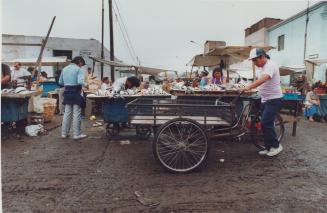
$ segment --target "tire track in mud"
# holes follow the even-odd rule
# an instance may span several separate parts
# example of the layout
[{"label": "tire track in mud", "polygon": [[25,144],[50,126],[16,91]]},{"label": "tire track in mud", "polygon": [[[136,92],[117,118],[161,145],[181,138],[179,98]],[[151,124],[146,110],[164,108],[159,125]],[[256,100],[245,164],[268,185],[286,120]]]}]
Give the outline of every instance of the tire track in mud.
[{"label": "tire track in mud", "polygon": [[[65,193],[64,197],[57,202],[57,206],[59,209],[64,207],[73,203],[75,205],[80,205],[81,200],[85,201],[82,203],[84,204],[88,202],[88,198],[93,197],[97,194],[98,186],[97,188],[96,177],[100,175],[98,171],[102,164],[105,158],[106,154],[109,149],[110,143],[112,141],[106,141],[105,147],[101,152],[95,159],[88,162],[83,167],[93,168],[87,173],[92,177],[77,177],[75,181],[74,180],[74,185],[69,186]],[[90,209],[86,211],[93,211],[96,209]],[[98,204],[98,202],[90,201],[91,203],[94,202]],[[98,211],[102,210],[97,207]],[[78,212],[82,209],[78,208]],[[94,206],[90,204],[89,206]]]}]

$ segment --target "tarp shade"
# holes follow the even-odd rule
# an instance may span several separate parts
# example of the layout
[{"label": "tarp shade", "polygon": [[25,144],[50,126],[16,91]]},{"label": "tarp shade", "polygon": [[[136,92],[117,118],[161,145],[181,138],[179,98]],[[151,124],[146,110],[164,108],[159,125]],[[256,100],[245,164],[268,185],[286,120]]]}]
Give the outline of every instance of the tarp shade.
[{"label": "tarp shade", "polygon": [[217,47],[212,50],[208,53],[206,55],[210,56],[229,57],[229,64],[237,63],[238,62],[248,59],[249,55],[250,52],[252,48],[261,48],[265,50],[267,52],[272,49],[274,48],[270,46],[261,47],[263,46],[220,46],[222,47]]},{"label": "tarp shade", "polygon": [[221,57],[217,56],[209,56],[201,54],[193,57],[190,62],[187,63],[187,66],[202,66],[211,67],[215,66],[219,64],[221,60]]},{"label": "tarp shade", "polygon": [[213,49],[208,53],[204,54],[200,54],[193,57],[191,61],[186,65],[191,66],[205,66],[210,67],[215,66],[219,64],[222,59],[225,63],[228,62],[228,65],[234,64],[242,61],[248,59],[250,51],[253,48],[262,48],[267,52],[272,49],[274,48],[270,46],[263,47],[259,46],[220,46],[222,47],[217,47]]},{"label": "tarp shade", "polygon": [[303,68],[292,68],[290,67],[282,66],[278,69],[280,70],[280,75],[283,76],[291,75],[298,72],[303,72],[306,70]]},{"label": "tarp shade", "polygon": [[[43,57],[41,61],[41,65],[44,66],[52,66],[63,65],[67,65],[71,62],[68,60],[67,61],[67,57]],[[21,66],[35,66],[37,59],[38,58],[27,58],[23,59],[16,59],[8,61],[3,62],[1,62],[10,66],[13,66],[15,62],[19,62],[23,65]]]},{"label": "tarp shade", "polygon": [[119,62],[107,60],[91,56],[88,56],[93,60],[103,63],[107,65],[112,65],[116,67],[118,67],[131,68],[130,73],[135,73],[135,69],[137,69],[137,73],[140,74],[157,75],[162,72],[172,71],[177,72],[173,70],[154,68],[150,67],[138,66],[127,64]]}]

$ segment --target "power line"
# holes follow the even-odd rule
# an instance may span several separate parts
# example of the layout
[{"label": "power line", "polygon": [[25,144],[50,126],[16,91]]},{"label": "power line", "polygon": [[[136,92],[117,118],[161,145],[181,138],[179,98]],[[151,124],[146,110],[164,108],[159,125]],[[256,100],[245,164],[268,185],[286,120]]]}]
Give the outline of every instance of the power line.
[{"label": "power line", "polygon": [[[117,10],[118,15],[121,21],[123,31],[125,32],[127,40],[128,43],[135,58],[138,58],[132,43],[128,32],[126,26],[124,22],[124,20],[120,12],[118,4],[116,1],[117,0],[114,0],[114,3]],[[119,20],[118,21],[119,23]]]},{"label": "power line", "polygon": [[117,17],[116,11],[115,13],[116,21],[117,21],[120,31],[121,34],[124,42],[131,58],[135,63],[137,63],[130,47],[127,41],[127,39],[124,33],[121,25]]}]

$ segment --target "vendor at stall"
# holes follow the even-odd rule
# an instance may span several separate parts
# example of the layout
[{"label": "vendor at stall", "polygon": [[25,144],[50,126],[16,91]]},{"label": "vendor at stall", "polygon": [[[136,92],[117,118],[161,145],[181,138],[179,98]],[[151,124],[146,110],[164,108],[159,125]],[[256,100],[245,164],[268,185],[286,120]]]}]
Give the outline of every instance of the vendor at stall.
[{"label": "vendor at stall", "polygon": [[209,72],[205,70],[201,72],[200,75],[200,81],[199,86],[204,87],[208,84],[209,81],[208,76]]},{"label": "vendor at stall", "polygon": [[117,79],[113,84],[113,91],[117,93],[118,93],[123,90],[131,89],[135,87],[139,87],[140,85],[140,80],[134,76],[130,76],[132,77],[125,77]]},{"label": "vendor at stall", "polygon": [[309,120],[313,122],[314,120],[314,118],[312,118],[316,115],[318,116],[322,115],[320,113],[319,106],[320,108],[320,101],[318,96],[316,93],[316,88],[312,87],[308,89],[312,90],[307,93],[304,105],[305,105],[304,116],[308,118]]},{"label": "vendor at stall", "polygon": [[31,73],[30,73],[25,69],[21,68],[21,63],[19,62],[15,62],[14,67],[14,68],[11,73],[11,79],[13,86],[13,87],[17,87],[21,86],[24,87],[25,85],[26,82],[28,87],[29,86],[31,81]]},{"label": "vendor at stall", "polygon": [[222,84],[226,84],[226,79],[223,75],[223,72],[221,68],[220,67],[217,67],[213,70],[212,74],[212,78],[210,82],[212,84],[216,84],[220,85]]},{"label": "vendor at stall", "polygon": [[105,77],[102,79],[101,90],[104,91],[108,90],[112,88],[112,84],[111,80],[107,77]]},{"label": "vendor at stall", "polygon": [[1,89],[6,89],[10,87],[11,75],[11,71],[9,66],[5,64],[2,63],[1,76]]},{"label": "vendor at stall", "polygon": [[39,81],[40,82],[44,82],[48,80],[47,73],[44,71],[42,71],[41,74]]}]

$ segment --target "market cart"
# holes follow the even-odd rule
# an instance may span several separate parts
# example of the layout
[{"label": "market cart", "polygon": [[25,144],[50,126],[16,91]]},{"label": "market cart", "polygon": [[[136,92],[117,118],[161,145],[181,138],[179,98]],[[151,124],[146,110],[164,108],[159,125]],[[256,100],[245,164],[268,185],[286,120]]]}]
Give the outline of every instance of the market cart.
[{"label": "market cart", "polygon": [[[248,99],[251,101],[244,108],[240,116],[235,111],[235,104],[241,96],[237,95],[233,101],[229,103],[218,100],[220,99],[205,100],[183,99],[149,99],[139,98],[127,104],[129,116],[129,122],[134,125],[139,126],[141,125],[147,128],[152,128],[155,135],[153,143],[153,154],[160,164],[169,171],[182,173],[192,171],[202,166],[207,159],[210,148],[210,138],[225,137],[240,137],[246,134],[253,137],[253,141],[257,147],[262,148],[262,140],[259,139],[261,133],[260,120],[260,115],[255,103],[254,99]],[[275,122],[279,140],[282,140],[284,133],[284,125],[279,115]]]},{"label": "market cart", "polygon": [[11,130],[13,122],[15,122],[18,131],[22,131],[27,122],[28,110],[28,106],[30,98],[34,95],[39,94],[36,92],[31,92],[24,94],[3,93],[1,93],[1,116],[2,128],[4,131],[4,133],[6,133],[10,130]]},{"label": "market cart", "polygon": [[[170,95],[158,95],[150,96],[128,95],[121,95],[117,96],[87,96],[88,99],[96,100],[96,102],[101,104],[102,113],[104,121],[106,124],[106,135],[109,137],[116,136],[126,127],[130,125],[128,122],[129,120],[129,115],[126,106],[128,103],[138,98],[142,97],[145,99],[149,99],[153,100],[157,99],[170,98]],[[146,126],[142,125],[135,125],[130,127],[135,127],[136,132],[136,136],[141,139],[148,139],[152,133],[150,129]],[[143,111],[147,111],[146,107]]]}]

